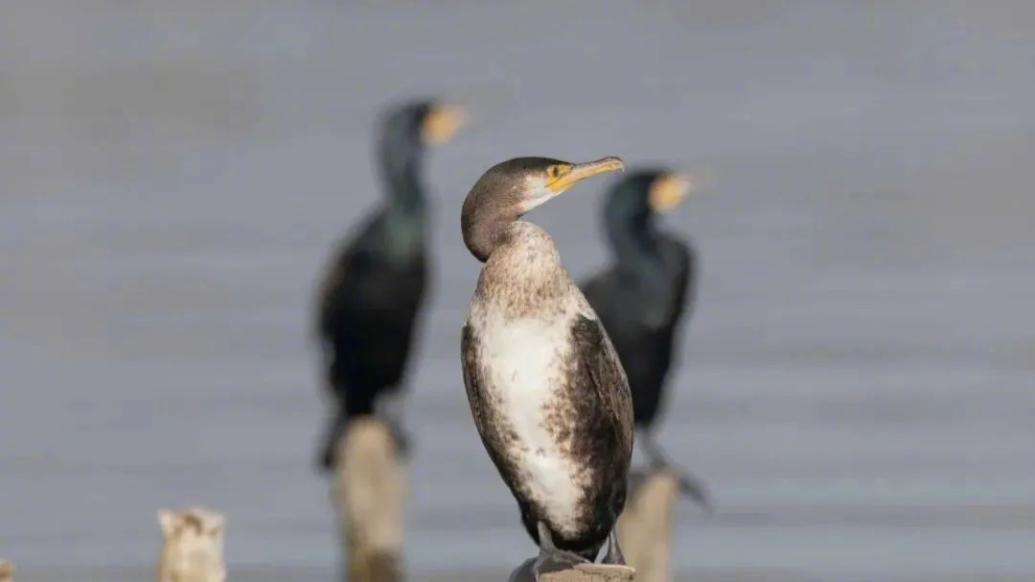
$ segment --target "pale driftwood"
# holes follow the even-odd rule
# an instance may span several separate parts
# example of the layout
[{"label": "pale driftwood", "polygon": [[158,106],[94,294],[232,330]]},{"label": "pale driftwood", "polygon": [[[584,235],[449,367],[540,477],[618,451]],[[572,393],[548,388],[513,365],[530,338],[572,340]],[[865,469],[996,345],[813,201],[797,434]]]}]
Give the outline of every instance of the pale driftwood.
[{"label": "pale driftwood", "polygon": [[[632,567],[591,563],[584,563],[562,570],[548,572],[541,574],[538,582],[626,582],[635,580],[635,571]],[[509,582],[537,582],[534,571],[536,559],[532,558],[527,560],[510,575]]]},{"label": "pale driftwood", "polygon": [[568,570],[546,573],[540,577],[540,582],[632,582],[636,577],[636,573],[633,568],[626,566],[595,564],[580,564]]},{"label": "pale driftwood", "polygon": [[227,576],[223,554],[225,525],[226,521],[223,515],[199,507],[195,507],[180,511],[159,510],[158,517],[164,539],[164,543],[158,570],[158,582],[224,582]]},{"label": "pale driftwood", "polygon": [[0,558],[0,582],[12,582],[13,578],[14,570],[13,564],[9,561]]},{"label": "pale driftwood", "polygon": [[660,472],[649,475],[628,500],[618,524],[619,539],[627,563],[636,569],[638,582],[668,582],[671,578],[671,540],[674,521],[674,510],[681,494],[679,477],[669,472]]},{"label": "pale driftwood", "polygon": [[347,579],[351,582],[396,582],[402,579],[402,550],[406,488],[406,475],[391,429],[386,423],[374,418],[360,418],[352,421],[338,446],[338,465],[335,478],[334,499],[344,540],[347,566]]}]

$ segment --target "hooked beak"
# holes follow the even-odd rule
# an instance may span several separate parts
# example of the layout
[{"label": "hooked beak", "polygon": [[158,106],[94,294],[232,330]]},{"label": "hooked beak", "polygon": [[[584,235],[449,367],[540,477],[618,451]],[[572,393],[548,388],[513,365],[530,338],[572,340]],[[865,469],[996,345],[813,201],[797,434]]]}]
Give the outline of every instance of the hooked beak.
[{"label": "hooked beak", "polygon": [[463,108],[456,105],[446,104],[435,104],[424,118],[421,127],[421,141],[427,145],[441,145],[449,142],[462,127],[466,124],[467,116]]},{"label": "hooked beak", "polygon": [[559,176],[546,186],[555,194],[560,194],[577,183],[585,179],[599,174],[623,170],[625,165],[622,160],[618,157],[611,156],[595,161],[572,165],[569,171]]},{"label": "hooked beak", "polygon": [[676,208],[694,188],[694,184],[688,176],[674,173],[658,177],[650,186],[648,193],[648,202],[651,209],[656,212],[664,213]]}]

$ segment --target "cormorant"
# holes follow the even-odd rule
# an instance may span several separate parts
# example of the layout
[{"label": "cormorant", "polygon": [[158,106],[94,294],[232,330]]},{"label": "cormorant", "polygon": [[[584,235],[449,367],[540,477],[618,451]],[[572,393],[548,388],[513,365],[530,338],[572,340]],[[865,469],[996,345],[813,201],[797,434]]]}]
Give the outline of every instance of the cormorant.
[{"label": "cormorant", "polygon": [[[633,398],[637,442],[655,469],[672,467],[655,441],[652,430],[664,397],[664,385],[673,360],[674,340],[684,313],[690,311],[694,301],[696,255],[690,244],[655,227],[656,215],[676,207],[690,190],[689,179],[664,170],[641,170],[628,174],[611,188],[605,205],[604,222],[615,260],[612,267],[583,283],[582,289],[610,337],[626,372]],[[709,507],[705,488],[695,479],[679,471],[684,491],[705,508]]]},{"label": "cormorant", "polygon": [[624,168],[620,158],[610,157],[593,162],[574,164],[547,158],[516,158],[491,167],[475,184],[464,202],[461,221],[464,241],[470,252],[484,264],[462,334],[461,357],[465,385],[476,427],[493,462],[517,500],[525,528],[541,549],[534,569],[540,573],[557,565],[594,559],[604,542],[608,540],[607,563],[623,562],[614,531],[615,522],[624,506],[633,441],[632,400],[620,362],[594,311],[570,277],[550,236],[538,226],[519,220],[522,215],[591,176]]},{"label": "cormorant", "polygon": [[[328,269],[321,292],[318,309],[318,335],[324,347],[327,386],[338,408],[326,432],[319,463],[327,470],[334,465],[335,445],[352,417],[385,412],[385,397],[398,392],[408,358],[415,326],[422,302],[427,278],[425,198],[421,175],[425,146],[447,142],[459,128],[463,120],[462,113],[455,107],[428,101],[419,101],[394,108],[383,118],[377,158],[387,197],[386,204],[363,221],[355,235],[344,243]],[[399,437],[397,419],[390,419]]]}]

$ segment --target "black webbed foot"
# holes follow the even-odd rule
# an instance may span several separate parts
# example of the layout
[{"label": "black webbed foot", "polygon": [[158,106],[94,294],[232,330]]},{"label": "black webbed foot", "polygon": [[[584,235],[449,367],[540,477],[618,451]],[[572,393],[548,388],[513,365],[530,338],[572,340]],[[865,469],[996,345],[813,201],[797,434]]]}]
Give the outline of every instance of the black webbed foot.
[{"label": "black webbed foot", "polygon": [[[688,497],[701,508],[708,513],[712,513],[714,510],[708,490],[699,479],[692,474],[685,470],[683,471],[676,471],[677,478],[679,479],[681,492]],[[672,468],[667,469],[672,471]]]},{"label": "black webbed foot", "polygon": [[667,456],[654,441],[652,435],[643,435],[638,442],[648,459],[649,469],[646,475],[642,475],[637,478],[644,479],[651,475],[659,473],[667,473],[675,476],[679,484],[681,493],[692,500],[695,504],[708,513],[713,513],[713,507],[710,495],[707,488],[700,479],[687,470],[681,469],[672,464]]},{"label": "black webbed foot", "polygon": [[627,565],[619,543],[616,529],[613,528],[608,537],[608,541],[607,550],[603,558],[602,563],[612,565]]},{"label": "black webbed foot", "polygon": [[540,551],[531,568],[535,580],[539,580],[542,575],[551,572],[569,569],[580,563],[590,563],[585,558],[575,553],[559,549],[554,544],[548,527],[540,521],[537,526],[539,537]]},{"label": "black webbed foot", "polygon": [[409,456],[411,449],[411,441],[409,433],[403,429],[401,423],[397,420],[392,419],[388,422],[395,446],[397,452],[400,457],[405,458]]},{"label": "black webbed foot", "polygon": [[323,472],[329,472],[337,465],[338,444],[343,435],[348,424],[348,420],[344,413],[340,413],[333,419],[329,423],[324,436],[324,442],[317,460],[317,468]]},{"label": "black webbed foot", "polygon": [[393,439],[397,454],[403,458],[408,457],[411,451],[411,441],[410,434],[403,428],[404,404],[401,393],[397,388],[393,388],[374,404],[374,415],[385,422]]},{"label": "black webbed foot", "polygon": [[[343,412],[330,421],[324,437],[324,443],[317,460],[317,468],[324,472],[331,472],[339,464],[340,442],[346,432],[352,419],[361,417],[349,417]],[[382,421],[387,427],[398,455],[403,458],[407,457],[410,450],[410,436],[402,427],[401,422],[393,418],[387,418]]]}]

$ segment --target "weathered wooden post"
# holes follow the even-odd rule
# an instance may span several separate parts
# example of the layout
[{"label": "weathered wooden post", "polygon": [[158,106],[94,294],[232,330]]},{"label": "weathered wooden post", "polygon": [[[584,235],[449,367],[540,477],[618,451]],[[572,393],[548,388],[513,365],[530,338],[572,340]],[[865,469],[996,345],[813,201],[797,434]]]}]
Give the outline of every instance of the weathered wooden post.
[{"label": "weathered wooden post", "polygon": [[667,582],[671,580],[671,544],[675,507],[681,495],[679,476],[669,472],[658,472],[650,475],[633,490],[618,523],[619,540],[628,564],[635,568],[638,582]]},{"label": "weathered wooden post", "polygon": [[12,582],[13,578],[14,569],[13,564],[9,561],[0,558],[0,582]]},{"label": "weathered wooden post", "polygon": [[223,553],[224,544],[225,516],[199,507],[178,511],[160,510],[157,516],[165,539],[158,570],[158,582],[224,582],[227,576]]},{"label": "weathered wooden post", "polygon": [[338,446],[338,465],[335,471],[334,501],[344,541],[347,566],[347,580],[351,582],[397,582],[402,579],[402,549],[406,487],[406,476],[393,433],[386,422],[373,418],[361,418],[352,421]]},{"label": "weathered wooden post", "polygon": [[547,573],[541,577],[541,582],[630,582],[634,580],[635,571],[632,567],[623,566],[596,564],[580,564],[572,569],[557,572]]},{"label": "weathered wooden post", "polygon": [[[630,582],[636,579],[636,572],[632,567],[626,566],[589,563],[582,563],[560,570],[542,573],[538,582]],[[511,574],[509,582],[535,582],[534,568],[535,558],[526,561]]]}]

